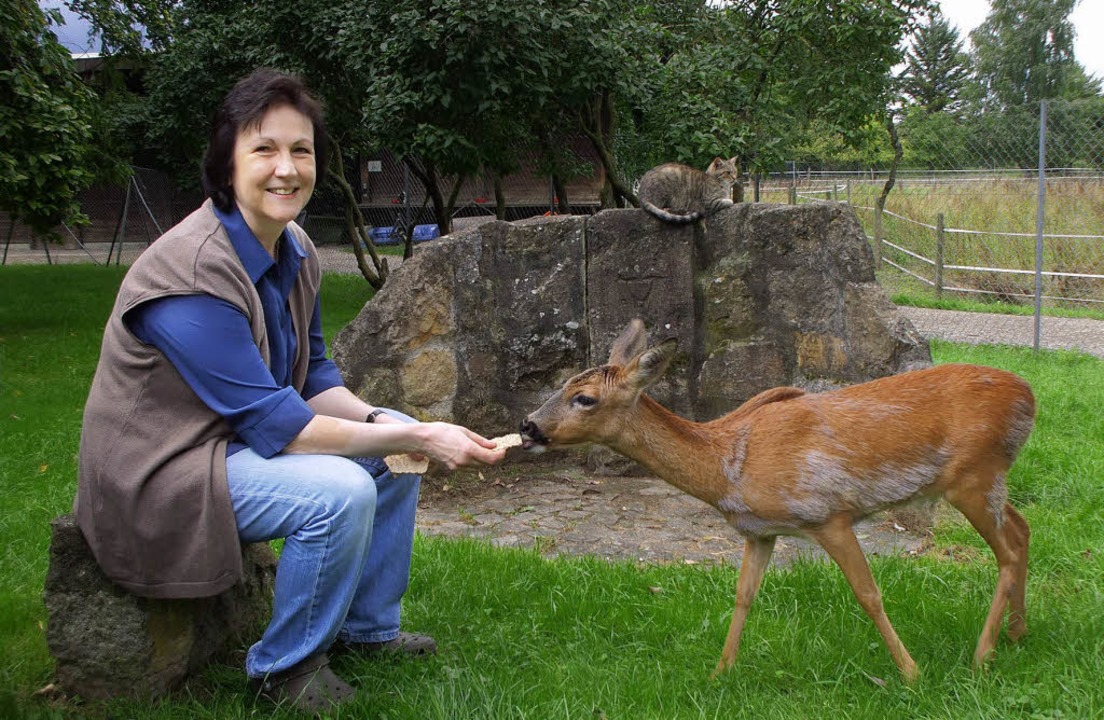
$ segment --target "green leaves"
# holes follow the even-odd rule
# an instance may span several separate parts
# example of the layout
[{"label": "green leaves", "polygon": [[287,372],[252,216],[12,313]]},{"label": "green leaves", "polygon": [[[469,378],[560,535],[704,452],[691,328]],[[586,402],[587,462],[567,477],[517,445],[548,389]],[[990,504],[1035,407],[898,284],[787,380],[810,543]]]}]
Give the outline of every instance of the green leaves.
[{"label": "green leaves", "polygon": [[998,109],[1017,105],[1034,104],[1043,99],[1080,99],[1097,95],[1101,92],[1100,81],[1093,83],[1075,60],[1073,50],[1073,27],[1069,18],[1077,0],[993,0],[987,20],[970,34],[973,43],[977,78],[986,96],[986,103]]},{"label": "green leaves", "polygon": [[789,157],[811,123],[822,119],[853,130],[864,127],[869,116],[884,111],[890,69],[899,57],[898,43],[928,2],[843,0],[831,3],[813,3],[800,0],[759,0],[706,8],[697,13],[665,15],[658,7],[651,16],[663,30],[664,55],[653,74],[657,86],[645,111],[644,133],[653,138],[651,145],[658,150],[650,162],[673,158],[701,167],[714,155],[738,155],[750,167],[773,167]]},{"label": "green leaves", "polygon": [[0,7],[0,78],[0,136],[5,140],[0,149],[0,206],[26,222],[36,233],[51,237],[60,223],[78,224],[84,221],[77,200],[77,194],[92,182],[93,174],[86,166],[86,158],[92,151],[91,123],[93,96],[76,75],[69,55],[49,29],[49,23],[58,21],[57,13],[44,13],[33,0],[6,0]]}]

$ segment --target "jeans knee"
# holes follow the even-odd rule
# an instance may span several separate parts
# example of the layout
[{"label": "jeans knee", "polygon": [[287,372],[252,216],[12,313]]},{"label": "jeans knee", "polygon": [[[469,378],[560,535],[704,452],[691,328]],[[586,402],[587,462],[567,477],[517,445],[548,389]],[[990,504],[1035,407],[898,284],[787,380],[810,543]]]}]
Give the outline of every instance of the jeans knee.
[{"label": "jeans knee", "polygon": [[359,516],[370,517],[374,514],[377,501],[377,489],[373,478],[365,473],[364,481],[357,484],[351,489],[348,500],[348,504],[353,512]]},{"label": "jeans knee", "polygon": [[377,489],[373,476],[354,462],[342,459],[334,465],[330,467],[322,480],[326,487],[326,503],[328,514],[338,518],[346,518],[353,523],[370,523],[375,512],[377,497]]}]

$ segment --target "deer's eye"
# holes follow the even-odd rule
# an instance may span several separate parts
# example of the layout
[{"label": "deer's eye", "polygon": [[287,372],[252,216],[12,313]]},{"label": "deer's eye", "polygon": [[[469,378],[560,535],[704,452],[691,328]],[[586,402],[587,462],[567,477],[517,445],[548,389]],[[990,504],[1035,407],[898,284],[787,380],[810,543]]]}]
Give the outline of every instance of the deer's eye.
[{"label": "deer's eye", "polygon": [[597,404],[597,399],[583,394],[578,394],[572,398],[572,404],[584,408],[591,407]]}]

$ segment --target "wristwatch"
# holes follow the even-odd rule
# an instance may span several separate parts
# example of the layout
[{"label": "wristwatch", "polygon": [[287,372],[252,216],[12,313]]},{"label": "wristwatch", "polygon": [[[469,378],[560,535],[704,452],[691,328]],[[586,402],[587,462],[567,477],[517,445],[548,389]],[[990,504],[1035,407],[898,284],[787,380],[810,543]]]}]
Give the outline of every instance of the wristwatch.
[{"label": "wristwatch", "polygon": [[384,414],[384,410],[377,408],[370,412],[366,417],[364,422],[369,423],[374,423],[377,417]]}]

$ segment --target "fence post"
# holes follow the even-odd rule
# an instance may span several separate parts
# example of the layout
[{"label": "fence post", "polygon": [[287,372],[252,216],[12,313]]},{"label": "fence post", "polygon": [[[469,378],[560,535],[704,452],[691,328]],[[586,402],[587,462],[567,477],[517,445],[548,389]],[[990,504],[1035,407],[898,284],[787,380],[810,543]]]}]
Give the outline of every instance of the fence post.
[{"label": "fence post", "polygon": [[129,213],[129,208],[131,196],[131,191],[133,178],[128,178],[125,197],[122,212],[114,234],[108,255],[107,264],[110,264],[112,255],[115,250],[117,241],[119,249],[116,261],[117,267],[121,262],[121,258],[125,241],[126,231],[126,225]]},{"label": "fence post", "polygon": [[944,214],[940,212],[937,216],[936,229],[936,249],[934,277],[935,290],[937,298],[941,298],[943,290],[944,240]]},{"label": "fence post", "polygon": [[797,194],[796,187],[791,185],[788,192],[788,201],[790,205],[797,205]]},{"label": "fence post", "polygon": [[852,204],[851,184],[851,180],[852,179],[848,178],[846,184],[846,201],[848,205]]},{"label": "fence post", "polygon": [[1047,100],[1042,100],[1040,106],[1039,147],[1038,182],[1038,190],[1035,257],[1035,302],[1034,325],[1034,350],[1039,351],[1041,342],[1042,271],[1043,257],[1043,239],[1045,210],[1046,168],[1046,156]]}]

